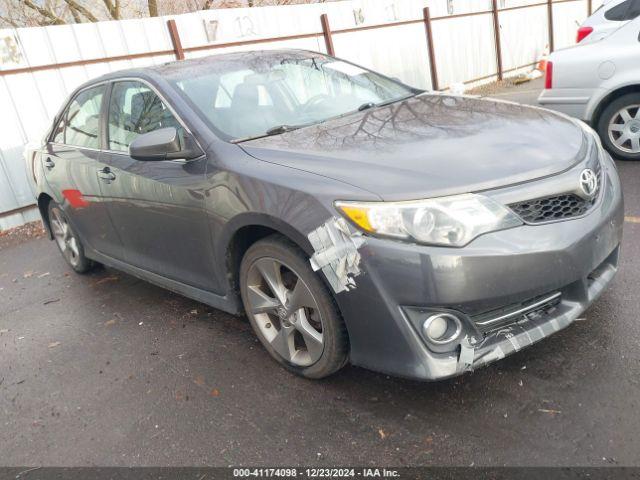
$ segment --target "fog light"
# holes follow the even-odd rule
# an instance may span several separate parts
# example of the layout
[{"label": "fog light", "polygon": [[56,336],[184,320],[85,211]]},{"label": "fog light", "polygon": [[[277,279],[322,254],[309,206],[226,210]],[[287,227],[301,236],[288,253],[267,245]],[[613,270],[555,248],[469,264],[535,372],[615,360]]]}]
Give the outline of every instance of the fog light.
[{"label": "fog light", "polygon": [[452,341],[459,337],[462,330],[462,325],[459,319],[454,315],[447,313],[439,313],[429,317],[424,321],[422,329],[425,336],[428,340],[436,344],[444,344]]}]

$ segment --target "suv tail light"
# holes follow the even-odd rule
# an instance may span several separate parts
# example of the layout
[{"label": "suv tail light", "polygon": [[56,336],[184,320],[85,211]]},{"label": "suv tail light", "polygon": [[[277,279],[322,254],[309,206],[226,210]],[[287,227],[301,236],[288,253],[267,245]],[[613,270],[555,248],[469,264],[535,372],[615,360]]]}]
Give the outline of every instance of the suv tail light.
[{"label": "suv tail light", "polygon": [[553,62],[549,61],[546,66],[545,87],[545,89],[552,89],[553,83]]},{"label": "suv tail light", "polygon": [[593,28],[591,27],[581,27],[578,29],[577,36],[577,43],[579,43],[585,38],[593,32]]}]

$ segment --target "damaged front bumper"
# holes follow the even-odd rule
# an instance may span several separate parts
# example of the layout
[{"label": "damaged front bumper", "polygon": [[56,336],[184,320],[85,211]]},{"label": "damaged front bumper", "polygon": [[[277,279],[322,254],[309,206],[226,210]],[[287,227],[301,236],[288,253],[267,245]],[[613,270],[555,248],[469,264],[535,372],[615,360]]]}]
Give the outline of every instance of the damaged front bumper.
[{"label": "damaged front bumper", "polygon": [[[458,312],[465,320],[467,327],[467,333],[456,350],[440,356],[430,356],[429,361],[435,365],[432,369],[438,376],[431,379],[438,379],[450,377],[488,365],[537,342],[565,328],[578,319],[585,311],[603,292],[616,275],[619,252],[618,246],[605,260],[584,279],[579,280],[550,295],[544,295],[541,302],[531,301],[529,307],[520,308],[520,304],[512,307],[514,313],[500,325],[483,329],[477,318],[487,318],[486,315],[470,317]],[[425,317],[419,313],[425,309],[404,309],[409,323],[413,325],[419,336],[419,319]],[[504,309],[500,309],[500,313],[495,314],[494,318],[501,319]]]},{"label": "damaged front bumper", "polygon": [[[624,215],[621,188],[612,163],[608,168],[608,183],[601,202],[589,215],[572,220],[540,225],[528,225],[484,235],[462,249],[424,246],[368,237],[365,244],[359,248],[361,273],[356,279],[355,287],[336,296],[348,329],[351,347],[351,363],[389,374],[423,380],[445,379],[487,365],[541,340],[566,327],[579,318],[604,290],[616,274]],[[421,327],[428,316],[438,312],[456,313],[465,326],[460,341],[447,350],[429,344]]]},{"label": "damaged front bumper", "polygon": [[585,302],[574,300],[563,301],[551,312],[533,317],[524,317],[519,321],[487,335],[481,343],[474,347],[473,361],[471,365],[458,365],[458,369],[474,369],[490,364],[539,341],[568,326],[580,317],[587,307],[601,295],[616,274],[619,249],[616,249],[612,254],[596,271],[592,277],[588,278],[586,293],[587,297]]}]

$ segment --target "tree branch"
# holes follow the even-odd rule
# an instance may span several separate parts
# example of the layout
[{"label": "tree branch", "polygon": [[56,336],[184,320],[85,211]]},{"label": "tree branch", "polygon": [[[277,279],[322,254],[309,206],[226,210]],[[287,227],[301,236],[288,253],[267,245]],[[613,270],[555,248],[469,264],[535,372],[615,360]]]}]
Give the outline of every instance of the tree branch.
[{"label": "tree branch", "polygon": [[18,28],[18,24],[11,18],[0,15],[0,21],[1,21],[14,28]]},{"label": "tree branch", "polygon": [[50,23],[54,25],[62,25],[67,23],[63,19],[59,17],[49,10],[41,7],[35,4],[30,0],[18,0],[18,2],[35,11],[47,19],[49,19]]},{"label": "tree branch", "polygon": [[73,18],[75,23],[83,23],[82,20],[82,19],[79,14],[75,9],[70,6],[68,6],[68,10],[69,10]]},{"label": "tree branch", "polygon": [[68,6],[84,16],[91,22],[98,22],[98,19],[87,9],[78,3],[74,0],[64,0]]},{"label": "tree branch", "polygon": [[108,12],[112,19],[117,20],[119,19],[119,2],[116,0],[115,4],[112,3],[111,0],[103,0]]}]

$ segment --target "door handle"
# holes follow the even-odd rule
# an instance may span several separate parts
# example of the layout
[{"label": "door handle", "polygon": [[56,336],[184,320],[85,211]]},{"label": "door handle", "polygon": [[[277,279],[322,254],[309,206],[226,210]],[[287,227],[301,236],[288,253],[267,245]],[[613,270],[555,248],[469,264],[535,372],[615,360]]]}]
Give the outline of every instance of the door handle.
[{"label": "door handle", "polygon": [[44,162],[44,166],[48,169],[50,170],[54,168],[55,166],[55,164],[51,158],[49,157],[48,156]]},{"label": "door handle", "polygon": [[111,171],[109,167],[105,167],[102,169],[98,170],[98,177],[108,182],[110,182],[116,179],[116,175]]}]

